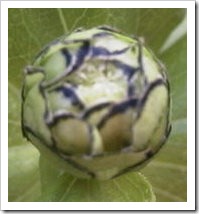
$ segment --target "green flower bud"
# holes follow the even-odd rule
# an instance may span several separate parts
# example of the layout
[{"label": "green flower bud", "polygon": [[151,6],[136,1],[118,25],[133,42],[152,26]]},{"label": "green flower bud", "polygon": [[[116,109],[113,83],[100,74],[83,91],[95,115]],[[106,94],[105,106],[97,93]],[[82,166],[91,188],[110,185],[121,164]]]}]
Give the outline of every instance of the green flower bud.
[{"label": "green flower bud", "polygon": [[[149,161],[159,150],[165,142],[170,132],[170,97],[169,86],[164,67],[144,45],[141,39],[128,37],[121,33],[107,27],[99,27],[86,30],[77,30],[54,41],[43,49],[37,56],[31,66],[26,67],[22,95],[22,130],[25,137],[38,147],[42,155],[46,153],[56,157],[65,164],[67,171],[80,177],[93,177],[99,179],[110,179],[130,170],[137,169]],[[48,162],[51,164],[51,157]]]}]

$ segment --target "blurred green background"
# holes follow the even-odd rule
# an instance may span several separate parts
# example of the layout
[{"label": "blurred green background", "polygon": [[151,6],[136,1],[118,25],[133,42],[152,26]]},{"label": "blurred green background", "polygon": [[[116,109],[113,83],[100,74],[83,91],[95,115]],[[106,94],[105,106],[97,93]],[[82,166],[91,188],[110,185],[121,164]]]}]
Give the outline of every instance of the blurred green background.
[{"label": "blurred green background", "polygon": [[[24,67],[30,63],[38,51],[45,45],[56,38],[79,27],[89,28],[100,25],[108,25],[116,28],[129,35],[136,35],[144,38],[146,44],[167,67],[171,86],[173,107],[172,110],[172,131],[167,143],[151,163],[141,170],[142,175],[139,173],[130,173],[124,176],[126,181],[120,179],[109,183],[103,183],[87,182],[89,194],[87,201],[116,201],[115,192],[110,189],[117,188],[121,197],[118,201],[142,201],[142,199],[131,196],[131,187],[138,185],[140,179],[147,179],[146,185],[150,182],[157,201],[186,201],[187,191],[186,156],[187,158],[186,131],[186,69],[187,64],[186,60],[187,48],[186,25],[186,9],[180,9],[89,9],[85,8],[79,9],[22,9],[9,9],[9,116],[9,201],[75,201],[81,200],[72,195],[79,195],[84,198],[86,194],[80,182],[69,176],[69,177],[59,180],[56,188],[49,190],[48,196],[41,196],[39,170],[39,163],[38,165],[39,154],[35,148],[23,138],[21,133],[20,114],[21,98],[20,94],[23,78],[22,72]],[[155,200],[149,186],[150,197],[146,196],[145,200]],[[136,194],[142,194],[142,184],[136,188],[141,192]],[[97,189],[99,192],[99,185],[101,196],[96,196]],[[108,189],[111,194],[102,194]],[[63,193],[64,185],[67,185],[67,190]],[[125,192],[125,188],[130,191],[127,195]]]}]

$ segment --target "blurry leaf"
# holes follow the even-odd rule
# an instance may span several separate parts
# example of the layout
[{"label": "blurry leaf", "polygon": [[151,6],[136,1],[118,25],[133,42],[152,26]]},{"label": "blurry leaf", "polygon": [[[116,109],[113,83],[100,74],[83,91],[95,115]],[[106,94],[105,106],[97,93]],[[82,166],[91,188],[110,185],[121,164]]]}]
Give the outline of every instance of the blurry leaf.
[{"label": "blurry leaf", "polygon": [[8,116],[8,128],[9,128],[8,132],[9,146],[13,146],[23,144],[21,143],[25,142],[23,138],[22,139],[21,127],[20,108],[20,104],[21,100],[20,93],[19,89],[15,87],[12,83],[9,82],[8,95],[9,93],[8,102],[9,107]]},{"label": "blurry leaf", "polygon": [[171,85],[171,91],[173,108],[172,112],[173,112],[172,116],[173,120],[179,119],[182,118],[186,118],[187,106],[187,39],[186,35],[178,41],[169,49],[161,55],[161,57],[166,65],[168,70],[169,77]]},{"label": "blurry leaf", "polygon": [[186,68],[186,35],[178,41],[169,49],[163,53],[162,58],[167,66],[169,74],[169,78],[171,83],[172,101],[173,106],[172,113],[172,127],[171,136],[166,144],[157,156],[146,168],[142,170],[143,174],[147,177],[152,184],[154,190],[156,194],[157,201],[186,201],[187,199],[187,134],[186,113],[187,109],[186,105],[187,101],[186,86],[186,75],[187,77]]},{"label": "blurry leaf", "polygon": [[142,170],[142,173],[148,178],[151,183],[156,194],[157,201],[187,201],[187,185],[186,187],[187,179],[187,174],[186,165],[187,167],[186,158],[187,151],[186,146],[186,126],[182,129],[181,120],[177,125],[176,130],[181,130],[180,132],[173,133],[170,137],[168,142],[157,156],[147,167]]},{"label": "blurry leaf", "polygon": [[101,181],[94,179],[79,179],[68,174],[49,164],[49,159],[42,158],[41,179],[44,182],[42,186],[42,195],[39,199],[39,201],[55,201],[62,202],[60,201],[73,202],[130,202],[155,201],[155,196],[153,193],[152,188],[150,184],[144,176],[139,173],[130,173],[111,180]]},{"label": "blurry leaf", "polygon": [[170,34],[169,37],[168,37],[163,45],[160,50],[160,53],[162,53],[173,45],[180,39],[185,35],[186,35],[187,29],[187,17],[185,16],[184,18],[175,28]]},{"label": "blurry leaf", "polygon": [[63,34],[80,27],[88,28],[99,25],[110,25],[130,35],[134,34],[140,36],[144,37],[147,45],[157,54],[168,39],[171,34],[182,21],[186,12],[184,9],[141,9],[137,8],[133,9],[90,9],[86,8],[72,9],[26,9],[9,9],[9,116],[9,201],[90,201],[154,201],[155,198],[150,186],[146,179],[151,182],[155,191],[157,201],[186,201],[186,36],[180,38],[173,43],[158,56],[162,59],[168,69],[169,78],[170,78],[173,103],[173,130],[168,142],[153,161],[142,171],[145,177],[139,173],[130,173],[110,181],[79,180],[69,175],[63,175],[58,178],[56,185],[51,185],[41,197],[38,161],[38,153],[34,147],[22,137],[20,125],[20,110],[21,102],[20,93],[22,82],[22,72],[25,66],[30,63],[38,51],[46,44]]},{"label": "blurry leaf", "polygon": [[39,172],[38,167],[39,153],[36,148],[35,148],[30,144],[25,144],[23,145],[17,146],[13,146],[9,148],[9,201],[34,201],[36,197],[40,196],[40,189]]}]

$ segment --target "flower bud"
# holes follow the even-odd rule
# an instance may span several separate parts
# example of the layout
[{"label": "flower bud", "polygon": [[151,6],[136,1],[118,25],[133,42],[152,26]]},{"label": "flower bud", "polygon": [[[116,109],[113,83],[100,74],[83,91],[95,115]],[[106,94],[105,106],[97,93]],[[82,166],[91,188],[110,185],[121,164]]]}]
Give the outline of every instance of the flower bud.
[{"label": "flower bud", "polygon": [[[22,95],[22,129],[24,136],[40,149],[41,154],[49,153],[56,156],[65,164],[68,171],[80,177],[93,177],[99,179],[107,179],[112,178],[131,170],[136,169],[148,162],[159,150],[165,142],[170,132],[170,97],[169,84],[164,67],[154,55],[143,44],[141,39],[127,36],[108,27],[99,27],[86,30],[78,30],[55,40],[44,48],[37,56],[31,65],[26,67]],[[51,164],[51,158],[48,163]]]}]

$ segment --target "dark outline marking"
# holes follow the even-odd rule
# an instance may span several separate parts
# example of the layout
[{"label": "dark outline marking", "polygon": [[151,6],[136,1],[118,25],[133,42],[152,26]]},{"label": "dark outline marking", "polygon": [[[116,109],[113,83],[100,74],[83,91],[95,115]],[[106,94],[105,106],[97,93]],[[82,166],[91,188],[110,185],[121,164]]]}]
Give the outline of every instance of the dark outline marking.
[{"label": "dark outline marking", "polygon": [[48,52],[51,47],[59,43],[61,43],[61,41],[62,37],[59,37],[49,43],[43,47],[41,51],[37,53],[37,54],[34,58],[32,62],[33,65],[40,57],[42,59],[47,52]]},{"label": "dark outline marking", "polygon": [[67,48],[63,48],[60,50],[65,59],[66,62],[65,65],[68,66],[71,64],[72,57],[70,53]]},{"label": "dark outline marking", "polygon": [[134,85],[129,83],[128,82],[128,86],[127,93],[128,97],[132,97],[134,95],[135,89]]},{"label": "dark outline marking", "polygon": [[166,143],[168,134],[166,134],[166,135],[160,144],[160,146],[156,149],[158,150],[154,151],[150,150],[146,151],[145,156],[146,156],[144,160],[142,160],[136,164],[131,166],[126,167],[126,168],[121,170],[115,175],[110,179],[113,179],[123,174],[134,170],[136,171],[136,167],[138,170],[140,166],[141,168],[143,164],[146,164],[155,156],[165,143]]},{"label": "dark outline marking", "polygon": [[[40,67],[28,66],[26,66],[24,70],[24,76],[22,88],[21,93],[22,100],[21,107],[21,128],[23,137],[25,137],[29,142],[30,140],[26,132],[26,126],[24,124],[24,106],[26,98],[24,94],[25,93],[26,81],[25,82],[26,75],[32,75],[36,73],[42,73],[44,77],[43,76],[43,80],[45,76],[44,69]],[[41,94],[40,87],[40,83],[39,86],[39,91]],[[45,101],[44,102],[45,104]]]},{"label": "dark outline marking", "polygon": [[[52,147],[48,145],[48,144],[44,138],[42,138],[42,136],[35,134],[35,133],[29,126],[25,125],[24,126],[24,130],[25,128],[26,132],[29,132],[32,136],[33,134],[33,137],[37,138],[41,143],[42,141],[42,144],[46,146],[51,149],[52,149],[52,148],[55,148],[54,147],[53,145]],[[33,146],[34,144],[30,138],[28,136],[27,140],[28,138],[28,141],[32,142]]]},{"label": "dark outline marking", "polygon": [[74,33],[81,32],[85,30],[83,27],[79,27],[73,31],[71,32]]},{"label": "dark outline marking", "polygon": [[83,44],[78,51],[76,55],[76,61],[72,68],[72,71],[70,72],[74,72],[73,71],[78,69],[83,63],[90,50],[90,42],[87,40],[83,42]]},{"label": "dark outline marking", "polygon": [[107,25],[103,25],[96,28],[98,29],[111,32],[116,33],[120,33],[120,34],[122,33],[118,30],[111,27]]},{"label": "dark outline marking", "polygon": [[94,34],[92,37],[92,38],[96,38],[109,36],[113,36],[114,35],[109,32],[101,32]]},{"label": "dark outline marking", "polygon": [[66,81],[65,78],[69,75],[77,70],[83,63],[87,55],[89,54],[90,50],[90,42],[87,38],[87,40],[79,40],[63,41],[63,44],[78,43],[83,43],[83,44],[78,50],[75,56],[76,56],[76,61],[73,66],[72,65],[70,69],[66,69],[61,75],[59,75],[53,79],[47,82],[43,81],[43,88],[45,89],[49,88],[54,85],[62,81]]},{"label": "dark outline marking", "polygon": [[83,166],[71,159],[67,157],[63,154],[59,154],[58,152],[59,157],[66,161],[66,162],[77,170],[82,171],[80,172],[87,174],[85,175],[89,175],[91,178],[95,178],[96,176],[94,172],[90,171],[87,167]]},{"label": "dark outline marking", "polygon": [[58,114],[60,113],[56,114],[56,112],[53,116],[53,117],[52,121],[48,122],[45,123],[48,125],[49,129],[50,128],[56,125],[59,121],[63,119],[63,120],[70,119],[76,119],[80,120],[79,118],[75,118],[77,117],[71,113],[64,113]]},{"label": "dark outline marking", "polygon": [[117,60],[110,60],[111,64],[112,63],[117,67],[118,67],[123,71],[124,75],[126,75],[128,78],[129,81],[135,73],[139,70],[140,70],[140,67],[135,68],[131,66]]},{"label": "dark outline marking", "polygon": [[143,97],[141,97],[143,98],[139,100],[138,107],[139,111],[138,112],[138,118],[139,118],[142,112],[144,105],[147,100],[148,97],[150,93],[156,86],[165,85],[166,88],[165,81],[162,79],[158,79],[156,80],[149,85],[147,91],[145,92]]},{"label": "dark outline marking", "polygon": [[78,106],[80,110],[86,109],[85,108],[85,106],[81,101],[75,92],[72,88],[73,87],[60,86],[56,88],[55,87],[54,91],[61,92],[64,96],[64,97],[69,99],[71,101],[72,105],[77,106]]},{"label": "dark outline marking", "polygon": [[142,57],[143,53],[142,55],[142,44],[138,39],[138,44],[137,42],[139,50],[138,57],[138,62],[140,66],[140,70],[143,75],[144,73],[143,64]]},{"label": "dark outline marking", "polygon": [[[43,138],[35,134],[33,130],[30,127],[26,126],[26,131],[33,135],[33,137],[37,138],[39,141],[40,142],[44,142],[43,145],[47,147],[52,152],[56,154],[62,159],[64,160],[73,167],[78,170],[81,171],[81,172],[86,174],[93,178],[95,177],[95,173],[94,173],[84,166],[83,166],[78,163],[77,163],[69,157],[67,157],[67,154],[61,153],[60,153],[54,144],[53,142],[54,147],[53,145],[52,147],[47,144]],[[28,141],[32,142],[31,140]],[[33,143],[32,143],[33,145],[35,144]],[[50,164],[50,161],[49,162]]]},{"label": "dark outline marking", "polygon": [[117,177],[121,175],[130,171],[133,171],[133,169],[137,170],[135,169],[143,166],[141,165],[144,164],[148,162],[156,155],[166,142],[167,141],[170,134],[172,128],[170,124],[166,123],[169,125],[166,128],[164,138],[163,136],[162,142],[161,140],[159,146],[156,150],[156,151],[149,150],[145,153],[146,157],[145,159],[136,164],[132,166],[130,166],[122,170],[120,170],[120,172],[112,177],[113,178]]},{"label": "dark outline marking", "polygon": [[92,126],[88,124],[88,128],[89,142],[87,155],[90,156],[91,156],[93,150],[94,140],[93,131],[93,127]]},{"label": "dark outline marking", "polygon": [[138,99],[134,98],[132,98],[126,101],[122,101],[124,102],[114,104],[108,113],[103,117],[102,117],[101,121],[100,121],[97,126],[99,130],[100,129],[106,124],[106,123],[110,118],[118,114],[120,114],[124,112],[128,109],[134,107],[136,107],[138,102]]},{"label": "dark outline marking", "polygon": [[88,119],[86,118],[90,117],[90,115],[103,109],[104,108],[105,108],[113,104],[112,102],[108,102],[104,103],[101,103],[89,108],[90,109],[86,109],[81,118],[84,119]]},{"label": "dark outline marking", "polygon": [[107,49],[103,47],[93,47],[91,48],[92,56],[92,57],[105,56],[107,57],[110,56],[120,55],[124,53],[130,49],[130,47],[127,47],[120,50],[116,50],[111,52]]}]

